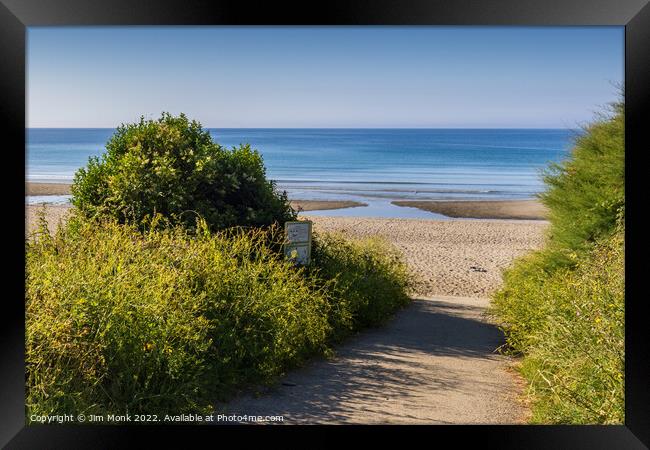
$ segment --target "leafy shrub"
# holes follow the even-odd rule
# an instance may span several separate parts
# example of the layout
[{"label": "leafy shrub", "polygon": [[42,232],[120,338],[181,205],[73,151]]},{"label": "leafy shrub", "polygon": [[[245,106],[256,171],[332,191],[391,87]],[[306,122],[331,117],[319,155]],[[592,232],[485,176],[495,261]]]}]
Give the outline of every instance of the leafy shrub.
[{"label": "leafy shrub", "polygon": [[330,321],[336,337],[341,337],[353,330],[377,325],[409,301],[407,294],[411,280],[401,254],[386,242],[378,238],[359,240],[347,240],[340,234],[316,235],[312,253],[318,276],[323,279],[334,281],[329,288],[333,293]]},{"label": "leafy shrub", "polygon": [[29,240],[26,249],[26,346],[28,414],[150,413],[155,414],[208,411],[214,401],[228,396],[233,389],[249,383],[265,383],[311,355],[328,351],[328,344],[343,334],[379,322],[407,300],[405,268],[386,245],[375,242],[348,243],[339,238],[320,238],[313,267],[299,269],[279,255],[276,248],[281,235],[278,228],[211,232],[204,222],[191,231],[183,226],[169,226],[160,215],[142,225],[119,224],[116,219],[89,220],[80,215],[72,218],[52,236],[45,228]]},{"label": "leafy shrub", "polygon": [[540,197],[550,211],[549,233],[545,248],[521,258],[504,273],[504,286],[493,297],[492,312],[502,324],[509,351],[523,355],[522,372],[528,381],[533,397],[533,421],[543,423],[623,423],[624,309],[624,127],[623,104],[619,103],[613,106],[614,115],[602,117],[586,129],[584,135],[578,138],[570,159],[549,169],[544,177],[549,189]]},{"label": "leafy shrub", "polygon": [[164,112],[157,121],[140,119],[140,123],[121,125],[106,144],[106,152],[100,157],[91,157],[87,166],[76,173],[72,189],[72,203],[88,217],[102,216],[115,218],[121,222],[139,224],[143,218],[161,214],[178,223],[193,226],[197,215],[204,218],[212,230],[235,226],[263,226],[295,219],[295,213],[291,208],[285,193],[277,193],[274,182],[267,180],[261,155],[247,144],[228,150],[213,142],[209,132],[203,130],[198,122],[189,120],[182,113],[178,118]]}]

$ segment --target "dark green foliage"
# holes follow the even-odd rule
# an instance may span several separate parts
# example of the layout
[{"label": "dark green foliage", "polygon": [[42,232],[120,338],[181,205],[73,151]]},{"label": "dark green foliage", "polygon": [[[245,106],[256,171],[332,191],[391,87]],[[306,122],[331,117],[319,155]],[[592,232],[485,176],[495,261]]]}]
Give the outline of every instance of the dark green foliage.
[{"label": "dark green foliage", "polygon": [[261,155],[247,144],[228,150],[213,142],[209,133],[196,121],[189,121],[182,113],[178,118],[165,113],[157,121],[141,119],[139,123],[120,126],[106,145],[106,151],[100,158],[92,157],[87,166],[76,173],[72,188],[73,202],[77,209],[88,217],[113,217],[124,223],[138,224],[146,217],[161,214],[175,222],[193,226],[197,216],[203,217],[212,230],[235,226],[264,226],[295,219],[295,213],[291,208],[285,193],[277,193],[274,182],[267,180]]},{"label": "dark green foliage", "polygon": [[522,258],[504,273],[504,286],[493,298],[492,311],[502,324],[510,351],[523,355],[522,372],[528,381],[533,401],[533,421],[537,423],[623,423],[624,419],[624,190],[624,127],[623,104],[614,104],[613,115],[601,117],[578,138],[570,159],[549,169],[544,177],[549,189],[540,197],[550,210],[550,228],[545,248]]}]

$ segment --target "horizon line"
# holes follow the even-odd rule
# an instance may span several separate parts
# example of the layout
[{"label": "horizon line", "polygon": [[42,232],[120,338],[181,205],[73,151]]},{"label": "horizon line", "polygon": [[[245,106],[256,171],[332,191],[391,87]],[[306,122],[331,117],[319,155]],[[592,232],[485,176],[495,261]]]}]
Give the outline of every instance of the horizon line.
[{"label": "horizon line", "polygon": [[[528,126],[477,127],[464,127],[460,126],[446,127],[365,127],[361,126],[353,127],[265,127],[261,126],[257,127],[235,127],[201,126],[205,129],[256,129],[279,130],[310,129],[316,129],[320,130],[325,129],[339,130],[346,129],[365,129],[370,130],[374,129],[378,130],[387,129],[398,130],[396,129],[413,130],[421,129],[423,130],[446,129],[478,129],[485,130],[508,129],[535,129],[574,130],[582,128],[578,125],[575,127],[550,127]],[[121,125],[110,127],[78,127],[73,126],[65,127],[46,127],[42,126],[30,127],[25,127],[25,129],[112,129],[116,129]]]}]

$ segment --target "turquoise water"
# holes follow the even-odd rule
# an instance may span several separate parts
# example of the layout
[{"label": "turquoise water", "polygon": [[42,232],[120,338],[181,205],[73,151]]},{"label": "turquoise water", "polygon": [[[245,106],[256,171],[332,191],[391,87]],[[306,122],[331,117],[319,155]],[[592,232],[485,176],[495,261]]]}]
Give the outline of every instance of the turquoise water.
[{"label": "turquoise water", "polygon": [[[566,157],[578,131],[567,129],[209,129],[215,141],[228,147],[248,142],[263,155],[269,176],[294,199],[356,200],[369,204],[368,208],[355,208],[336,211],[323,211],[324,215],[357,215],[430,217],[434,215],[411,208],[401,208],[390,205],[390,201],[398,199],[420,200],[487,199],[529,199],[544,188],[539,172],[551,161],[558,161]],[[75,171],[86,163],[89,156],[101,154],[114,129],[29,129],[27,144],[27,177],[29,181],[52,182],[71,182]]]}]

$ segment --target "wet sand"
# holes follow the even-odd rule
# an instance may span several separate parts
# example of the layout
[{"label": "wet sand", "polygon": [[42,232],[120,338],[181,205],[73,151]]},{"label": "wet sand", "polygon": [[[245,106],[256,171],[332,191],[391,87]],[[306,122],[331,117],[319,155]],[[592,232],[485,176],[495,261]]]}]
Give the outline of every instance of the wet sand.
[{"label": "wet sand", "polygon": [[393,205],[412,207],[431,212],[442,214],[449,217],[458,218],[499,219],[516,219],[543,220],[547,219],[548,212],[546,207],[540,202],[536,200],[507,201],[486,201],[393,201]]},{"label": "wet sand", "polygon": [[[547,210],[538,200],[525,200],[521,201],[393,201],[393,205],[412,207],[454,218],[507,219],[542,220],[547,219]],[[294,209],[301,212],[320,210],[330,210],[368,206],[364,203],[355,201],[308,200],[295,199],[290,202]],[[60,183],[43,183],[27,182],[26,187],[26,194],[35,196],[54,195],[70,195],[70,184]]]},{"label": "wet sand", "polygon": [[71,185],[67,183],[44,183],[26,182],[26,195],[40,196],[47,195],[66,195],[70,194],[70,189]]}]

